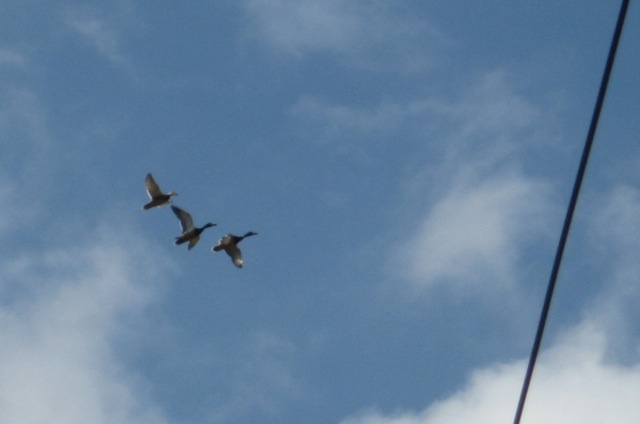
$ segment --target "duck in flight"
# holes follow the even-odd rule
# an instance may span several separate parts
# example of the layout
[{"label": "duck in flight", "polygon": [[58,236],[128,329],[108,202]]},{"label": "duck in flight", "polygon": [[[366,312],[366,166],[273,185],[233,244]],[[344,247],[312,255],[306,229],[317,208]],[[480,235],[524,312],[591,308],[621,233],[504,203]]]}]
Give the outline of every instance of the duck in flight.
[{"label": "duck in flight", "polygon": [[202,227],[194,227],[191,215],[185,211],[173,205],[170,206],[172,210],[178,218],[182,229],[182,234],[176,238],[175,244],[178,245],[188,242],[188,250],[191,250],[198,242],[201,234],[205,229],[217,225],[209,222]]},{"label": "duck in flight", "polygon": [[158,185],[155,181],[150,173],[147,173],[145,180],[145,185],[150,201],[142,207],[145,211],[154,207],[165,206],[171,202],[171,197],[177,195],[177,193],[172,191],[165,194],[163,193]]},{"label": "duck in flight", "polygon": [[251,236],[258,234],[252,231],[251,231],[246,233],[242,236],[238,236],[231,234],[226,235],[219,240],[217,245],[212,248],[212,251],[217,252],[223,250],[227,253],[236,267],[242,268],[243,264],[243,260],[241,251],[238,247],[238,243],[245,238]]}]

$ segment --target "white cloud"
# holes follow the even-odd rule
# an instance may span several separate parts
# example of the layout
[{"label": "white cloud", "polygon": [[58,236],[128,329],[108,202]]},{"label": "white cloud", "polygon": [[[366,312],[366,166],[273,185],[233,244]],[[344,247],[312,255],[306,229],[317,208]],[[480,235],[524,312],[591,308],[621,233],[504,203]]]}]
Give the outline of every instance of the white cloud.
[{"label": "white cloud", "polygon": [[540,111],[523,96],[516,92],[506,73],[500,70],[494,70],[485,74],[475,83],[462,93],[461,98],[453,100],[447,99],[432,102],[432,107],[434,114],[444,118],[456,129],[455,137],[476,140],[486,137],[494,139],[499,138],[508,138],[511,143],[515,142],[514,136],[526,132],[536,134],[532,127],[539,122]]},{"label": "white cloud", "polygon": [[415,160],[427,151],[427,160],[406,185],[410,207],[425,205],[416,224],[409,226],[410,235],[403,237],[391,260],[390,268],[409,278],[415,288],[425,289],[442,282],[459,293],[478,294],[470,288],[492,293],[496,288],[514,288],[524,277],[519,271],[524,250],[549,235],[548,222],[555,217],[551,185],[546,181],[523,171],[527,153],[536,148],[542,137],[545,114],[516,91],[504,71],[491,71],[449,98],[433,97],[416,99],[403,103],[384,103],[372,108],[360,108],[331,104],[314,97],[302,97],[291,110],[291,115],[304,121],[305,132],[311,125],[313,134],[320,134],[323,141],[344,141],[339,147],[354,147],[353,140],[364,139],[368,142],[392,139],[395,144],[398,137],[417,138],[417,143]]},{"label": "white cloud", "polygon": [[364,4],[350,0],[247,0],[246,7],[248,13],[255,20],[252,30],[257,38],[263,39],[278,51],[296,55],[301,55],[312,52],[327,52],[339,55],[349,63],[380,69],[391,68],[420,69],[432,62],[432,51],[444,42],[444,38],[439,32],[422,21],[410,16],[400,14],[383,2],[377,1]]},{"label": "white cloud", "polygon": [[636,188],[626,185],[618,185],[607,195],[600,198],[600,205],[595,212],[595,218],[593,224],[594,243],[605,243],[606,249],[615,248],[622,258],[635,262],[636,257],[634,250],[640,247],[640,193]]},{"label": "white cloud", "polygon": [[[127,364],[127,355],[136,350],[145,313],[164,283],[160,273],[167,269],[155,255],[159,252],[136,237],[109,226],[96,231],[79,228],[76,220],[68,225],[71,232],[59,231],[55,234],[59,244],[52,247],[41,247],[20,253],[25,245],[45,246],[46,235],[38,236],[37,230],[51,235],[51,224],[72,217],[53,215],[49,196],[61,194],[59,190],[50,190],[56,182],[57,158],[47,154],[56,144],[48,124],[49,114],[36,92],[16,86],[0,86],[3,101],[0,105],[0,147],[5,166],[0,174],[0,214],[2,218],[0,233],[4,248],[0,260],[0,368],[0,422],[9,424],[52,423],[166,423],[160,410],[147,393],[148,388],[142,376]],[[48,214],[34,228],[31,224],[42,210]]]},{"label": "white cloud", "polygon": [[501,286],[510,286],[517,282],[518,276],[514,268],[520,258],[516,247],[534,239],[540,229],[535,223],[539,220],[538,216],[545,213],[547,186],[516,173],[502,173],[490,179],[476,181],[472,180],[453,185],[444,197],[435,202],[414,238],[403,251],[403,260],[408,266],[414,282],[420,287],[425,287],[438,283],[460,288],[462,293],[474,286],[481,285],[483,289],[492,291]]},{"label": "white cloud", "polygon": [[[339,138],[367,138],[384,136],[396,138],[399,133],[409,134],[411,138],[417,138],[426,146],[446,149],[445,158],[459,161],[463,156],[467,161],[470,154],[475,155],[479,150],[483,160],[498,152],[502,156],[529,148],[540,140],[549,138],[549,134],[540,128],[546,116],[537,108],[516,92],[505,72],[497,70],[485,73],[475,84],[465,87],[464,91],[445,98],[438,96],[418,98],[403,102],[384,101],[376,105],[363,107],[332,103],[315,96],[302,96],[290,109],[290,115],[304,122],[305,129],[311,126],[315,130],[309,132],[318,133],[326,140],[335,140]],[[447,163],[446,169],[456,164]]]},{"label": "white cloud", "polygon": [[[637,304],[640,297],[640,267],[636,259],[640,244],[640,202],[640,192],[632,187],[620,184],[604,195],[589,197],[592,202],[583,212],[591,239],[583,252],[584,262],[595,263],[599,266],[598,281],[599,292],[583,311],[581,322],[553,336],[548,331],[531,383],[522,422],[529,424],[554,424],[577,423],[596,424],[607,422],[630,424],[640,422],[640,410],[636,407],[640,401],[640,348]],[[492,424],[513,421],[527,362],[525,358],[516,360],[499,363],[473,371],[464,386],[446,398],[432,402],[422,410],[389,413],[373,410],[365,411],[344,419],[341,424],[450,424],[468,422]],[[572,269],[563,269],[563,281],[571,280]],[[581,290],[594,282],[580,281],[581,285],[573,290]],[[556,305],[562,305],[561,299],[556,299]],[[573,266],[584,266],[586,263],[578,263]],[[552,316],[559,317],[557,309]],[[564,295],[572,295],[565,290]]]},{"label": "white cloud", "polygon": [[105,16],[100,16],[94,11],[86,9],[73,9],[69,8],[63,16],[64,21],[67,26],[93,46],[96,50],[101,55],[114,65],[127,70],[131,70],[131,62],[125,53],[122,45],[121,32],[115,24]]},{"label": "white cloud", "polygon": [[256,18],[261,29],[270,42],[280,49],[295,53],[308,49],[326,49],[342,51],[347,50],[355,44],[363,25],[362,19],[354,10],[349,10],[347,2],[339,0],[332,0],[321,2],[310,0],[305,0],[297,2],[286,0],[252,0],[247,2],[247,11]]},{"label": "white cloud", "polygon": [[[595,206],[590,212],[593,216],[588,225],[587,229],[590,236],[590,242],[588,254],[591,258],[591,265],[595,264],[600,269],[605,268],[611,275],[602,286],[602,290],[593,303],[592,308],[599,322],[607,328],[607,336],[612,340],[610,352],[612,357],[623,361],[638,356],[638,336],[640,336],[640,311],[637,306],[640,301],[640,263],[637,258],[640,247],[640,190],[627,185],[618,185],[609,193],[594,200]],[[583,201],[582,207],[590,206]]]},{"label": "white cloud", "polygon": [[[632,424],[640,421],[640,411],[637,407],[640,390],[640,362],[625,366],[607,362],[605,358],[607,340],[605,331],[592,322],[587,320],[558,339],[541,357],[536,368],[523,416],[523,422],[529,424],[557,424],[572,423],[599,424],[605,422]],[[436,402],[419,412],[404,412],[386,415],[378,412],[365,412],[343,420],[341,424],[456,424],[466,422],[489,424],[509,422],[513,420],[526,364],[524,360],[503,364],[498,364],[474,372],[463,389],[446,399]]]},{"label": "white cloud", "polygon": [[430,125],[430,137],[427,141],[431,150],[428,160],[408,184],[407,196],[411,203],[421,205],[425,210],[416,212],[418,223],[410,229],[411,235],[404,238],[397,250],[401,253],[392,258],[393,269],[401,269],[415,287],[423,289],[442,283],[460,294],[477,294],[477,290],[493,293],[498,288],[515,288],[524,276],[518,272],[524,250],[548,235],[547,226],[553,216],[552,191],[549,183],[522,170],[526,153],[536,144],[540,117],[539,110],[515,92],[502,72],[489,72],[457,99],[427,99],[418,108]]},{"label": "white cloud", "polygon": [[[336,104],[332,104],[312,96],[304,96],[291,108],[290,112],[293,117],[304,122],[305,133],[319,134],[323,141],[351,140],[355,138],[364,138],[368,139],[396,134],[399,130],[414,126],[417,121],[425,121],[428,117],[429,103],[421,100],[405,103],[384,103],[370,109],[365,109]],[[308,131],[309,126],[314,127],[314,131]]]},{"label": "white cloud", "polygon": [[[135,340],[135,324],[153,300],[162,284],[156,258],[145,251],[148,247],[133,237],[106,229],[95,235],[98,240],[93,245],[68,248],[59,248],[3,259],[0,267],[3,284],[1,291],[0,324],[3,330],[0,335],[0,422],[10,424],[51,423],[166,423],[158,408],[145,394],[145,386],[140,375],[125,365],[118,349],[123,343]],[[128,242],[136,249],[121,247]]]}]

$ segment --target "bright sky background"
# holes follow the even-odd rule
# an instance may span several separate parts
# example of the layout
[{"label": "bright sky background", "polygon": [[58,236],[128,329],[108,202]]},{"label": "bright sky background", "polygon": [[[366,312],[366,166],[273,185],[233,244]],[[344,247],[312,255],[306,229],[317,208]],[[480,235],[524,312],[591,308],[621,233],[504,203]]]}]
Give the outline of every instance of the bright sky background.
[{"label": "bright sky background", "polygon": [[[189,424],[194,423],[491,424],[512,422],[560,230],[618,12],[619,1],[489,1],[233,0],[186,2],[117,0],[41,2],[6,0],[0,5],[0,422],[4,424]],[[574,223],[523,423],[640,423],[640,119],[640,9],[632,3]],[[151,172],[164,191],[176,190],[175,204],[192,213],[196,225],[215,222],[192,251],[172,243],[181,230],[169,207],[143,211],[145,174]],[[242,243],[246,267],[237,270],[225,254],[210,252],[219,236],[251,230],[260,233]]]}]

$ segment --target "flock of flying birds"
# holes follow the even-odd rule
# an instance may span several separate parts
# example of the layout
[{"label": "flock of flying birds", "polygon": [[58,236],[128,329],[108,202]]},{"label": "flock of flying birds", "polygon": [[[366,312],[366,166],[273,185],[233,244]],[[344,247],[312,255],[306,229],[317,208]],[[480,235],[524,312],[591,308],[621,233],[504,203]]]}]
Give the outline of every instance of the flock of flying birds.
[{"label": "flock of flying birds", "polygon": [[[172,204],[171,209],[179,220],[182,231],[181,235],[176,237],[175,244],[178,245],[188,242],[188,250],[192,249],[199,241],[201,233],[206,229],[217,225],[210,222],[201,227],[194,226],[192,216],[182,209]],[[247,237],[258,234],[250,230],[242,236],[237,236],[232,234],[228,234],[222,237],[215,246],[211,247],[213,252],[217,252],[224,250],[229,256],[236,267],[242,268],[243,264],[242,253],[238,247],[238,243]],[[159,186],[155,181],[150,173],[145,178],[146,190],[151,200],[143,206],[144,210],[167,205],[172,203],[171,197],[178,194],[172,191],[165,194],[161,190]]]}]

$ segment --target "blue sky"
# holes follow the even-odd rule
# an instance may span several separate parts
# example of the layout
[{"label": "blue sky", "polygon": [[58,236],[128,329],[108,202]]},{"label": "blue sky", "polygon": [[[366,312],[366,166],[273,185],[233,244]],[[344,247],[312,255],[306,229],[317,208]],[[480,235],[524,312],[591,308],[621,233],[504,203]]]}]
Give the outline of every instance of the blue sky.
[{"label": "blue sky", "polygon": [[[0,331],[0,423],[285,423],[408,424],[492,423],[512,421],[555,249],[619,7],[618,2],[536,2],[535,6],[503,2],[394,2],[346,0],[249,0],[206,2],[28,2],[8,0],[0,13]],[[559,281],[523,423],[638,423],[640,394],[640,267],[636,259],[640,244],[639,56],[633,41],[640,38],[640,10],[631,6]],[[168,207],[145,211],[144,176],[149,172],[199,224],[215,222],[192,251],[172,245],[181,228]],[[259,232],[242,244],[246,267],[237,270],[226,256],[209,250],[224,233]]]}]

